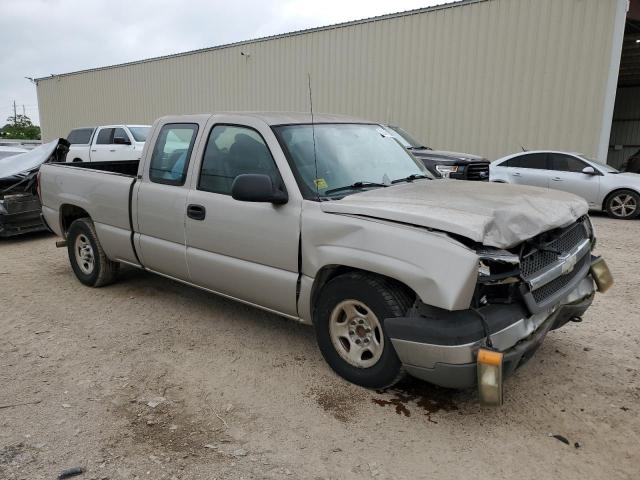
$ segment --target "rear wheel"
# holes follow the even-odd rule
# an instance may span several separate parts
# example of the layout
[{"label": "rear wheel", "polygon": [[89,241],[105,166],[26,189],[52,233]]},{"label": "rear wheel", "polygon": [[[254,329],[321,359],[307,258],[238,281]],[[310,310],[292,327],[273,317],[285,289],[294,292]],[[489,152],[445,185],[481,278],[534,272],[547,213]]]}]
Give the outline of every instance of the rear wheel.
[{"label": "rear wheel", "polygon": [[383,321],[387,318],[403,316],[411,305],[411,298],[403,289],[384,278],[364,273],[354,272],[339,276],[329,281],[320,294],[314,316],[317,341],[324,358],[334,371],[350,382],[368,388],[386,388],[397,382],[402,376],[402,365],[389,338],[385,335]]},{"label": "rear wheel", "polygon": [[611,194],[606,201],[605,207],[609,215],[614,218],[623,219],[632,219],[637,217],[640,213],[640,195],[632,190],[621,190]]},{"label": "rear wheel", "polygon": [[67,244],[69,259],[73,270],[76,276],[83,284],[94,287],[100,287],[111,283],[115,278],[119,268],[119,264],[108,259],[97,237],[93,223],[89,218],[81,218],[74,221],[69,228],[67,235]]}]

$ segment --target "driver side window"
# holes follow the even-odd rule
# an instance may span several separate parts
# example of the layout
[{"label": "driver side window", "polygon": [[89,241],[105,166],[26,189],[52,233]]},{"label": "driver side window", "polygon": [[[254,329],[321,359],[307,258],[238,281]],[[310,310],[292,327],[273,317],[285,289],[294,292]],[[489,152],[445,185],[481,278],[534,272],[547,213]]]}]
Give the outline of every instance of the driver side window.
[{"label": "driver side window", "polygon": [[231,187],[236,177],[243,174],[264,174],[270,176],[273,184],[277,186],[282,183],[274,160],[263,138],[257,131],[250,128],[232,125],[216,125],[211,131],[205,149],[198,184],[198,190],[227,195],[231,195]]}]

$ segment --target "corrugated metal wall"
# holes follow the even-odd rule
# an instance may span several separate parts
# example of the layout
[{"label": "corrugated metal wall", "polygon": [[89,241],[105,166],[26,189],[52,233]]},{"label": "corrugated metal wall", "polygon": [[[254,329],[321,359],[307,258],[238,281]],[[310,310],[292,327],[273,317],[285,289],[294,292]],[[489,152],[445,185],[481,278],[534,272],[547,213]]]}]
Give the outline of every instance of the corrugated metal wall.
[{"label": "corrugated metal wall", "polygon": [[311,72],[315,112],[343,113],[399,124],[430,145],[440,148],[478,153],[493,159],[521,148],[548,148],[576,150],[595,156],[603,121],[604,94],[609,66],[617,0],[480,0],[284,36],[202,51],[196,53],[40,80],[37,84],[40,114],[45,139],[66,135],[72,127],[110,123],[149,123],[164,114],[208,112],[220,110],[308,110],[307,72]]},{"label": "corrugated metal wall", "polygon": [[621,166],[623,162],[636,152],[640,150],[640,87],[633,87],[631,88],[620,88],[617,93],[611,134],[610,145],[614,146],[618,146],[609,151],[608,163],[617,168]]}]

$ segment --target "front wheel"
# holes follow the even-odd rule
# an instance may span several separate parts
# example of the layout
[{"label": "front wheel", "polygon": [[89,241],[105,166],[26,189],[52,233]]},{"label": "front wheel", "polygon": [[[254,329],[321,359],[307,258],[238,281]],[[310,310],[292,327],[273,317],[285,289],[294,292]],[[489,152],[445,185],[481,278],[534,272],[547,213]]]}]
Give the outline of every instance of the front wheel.
[{"label": "front wheel", "polygon": [[339,276],[329,281],[320,294],[314,316],[317,341],[323,357],[335,372],[350,382],[368,388],[386,388],[397,382],[402,376],[402,366],[390,340],[385,333],[383,323],[385,318],[398,317],[403,316],[411,305],[411,297],[402,289],[385,278],[358,272],[354,272]]},{"label": "front wheel", "polygon": [[97,237],[93,223],[89,218],[81,218],[74,221],[71,225],[67,233],[67,246],[69,259],[73,270],[76,276],[80,282],[86,285],[94,287],[100,287],[111,283],[115,278],[118,272],[119,264],[108,259]]},{"label": "front wheel", "polygon": [[622,190],[615,192],[608,197],[605,207],[609,215],[614,218],[623,219],[632,219],[637,217],[640,213],[640,195],[632,190]]}]

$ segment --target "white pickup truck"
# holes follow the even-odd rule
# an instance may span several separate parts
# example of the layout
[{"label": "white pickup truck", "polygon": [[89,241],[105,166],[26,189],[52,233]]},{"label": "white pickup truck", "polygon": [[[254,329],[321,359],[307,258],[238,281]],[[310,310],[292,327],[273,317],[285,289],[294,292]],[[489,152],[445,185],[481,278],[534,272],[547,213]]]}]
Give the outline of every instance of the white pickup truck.
[{"label": "white pickup truck", "polygon": [[44,219],[67,247],[72,270],[82,283],[97,288],[114,280],[120,263],[140,268],[315,326],[319,348],[331,367],[349,381],[372,389],[390,386],[405,372],[442,386],[461,388],[478,384],[481,400],[492,405],[501,403],[502,379],[528,360],[548,332],[580,317],[593,300],[596,289],[604,291],[612,282],[604,260],[591,254],[595,239],[585,201],[571,194],[528,187],[449,180],[432,181],[425,167],[378,124],[339,116],[298,114],[276,113],[225,113],[165,117],[155,121],[140,162],[48,163],[41,167],[39,181]]},{"label": "white pickup truck", "polygon": [[139,160],[150,128],[150,125],[108,125],[106,126],[77,128],[72,130],[67,137],[70,147],[67,157],[67,162],[90,162]]}]

